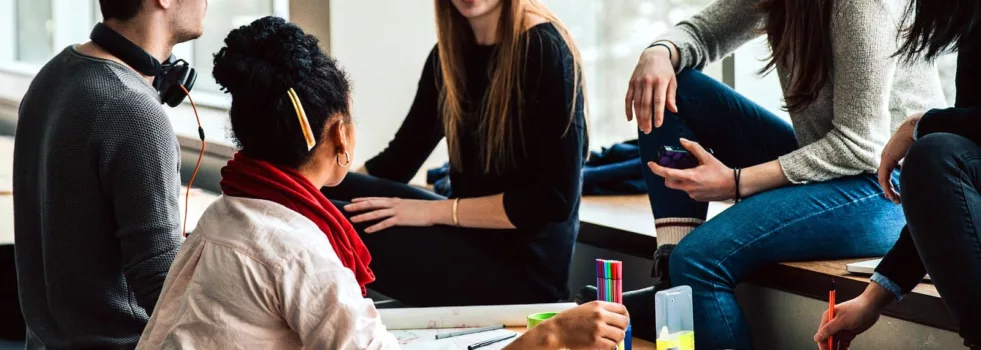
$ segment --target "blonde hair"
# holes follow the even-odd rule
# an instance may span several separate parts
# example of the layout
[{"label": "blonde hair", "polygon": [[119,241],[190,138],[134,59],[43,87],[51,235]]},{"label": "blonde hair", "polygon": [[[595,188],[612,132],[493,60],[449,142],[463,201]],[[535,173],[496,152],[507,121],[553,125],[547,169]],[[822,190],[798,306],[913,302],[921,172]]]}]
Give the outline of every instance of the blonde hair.
[{"label": "blonde hair", "polygon": [[[481,144],[480,154],[484,173],[499,173],[517,160],[516,142],[525,143],[516,125],[521,125],[521,108],[524,104],[521,75],[524,71],[525,55],[531,38],[519,39],[526,30],[527,15],[532,14],[543,18],[557,29],[573,57],[574,63],[574,75],[572,97],[567,132],[577,111],[578,97],[583,85],[581,57],[575,44],[563,23],[538,0],[501,0],[501,14],[498,25],[498,37],[500,42],[486,96],[469,96],[480,101],[479,110],[482,122],[478,131],[485,139]],[[462,107],[466,93],[466,80],[463,54],[466,43],[471,40],[472,32],[466,19],[459,13],[450,0],[435,0],[439,61],[443,83],[439,99],[451,162],[455,170],[462,171],[461,149]],[[520,122],[516,123],[509,120],[514,105],[513,112]]]}]

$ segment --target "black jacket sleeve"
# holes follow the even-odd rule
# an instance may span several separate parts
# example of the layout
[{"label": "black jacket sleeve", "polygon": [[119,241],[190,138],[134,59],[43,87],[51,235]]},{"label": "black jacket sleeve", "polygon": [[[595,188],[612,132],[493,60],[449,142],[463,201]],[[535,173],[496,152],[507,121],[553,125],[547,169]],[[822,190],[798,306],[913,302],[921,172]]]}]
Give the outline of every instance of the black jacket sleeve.
[{"label": "black jacket sleeve", "polygon": [[899,287],[903,294],[910,292],[917,285],[921,282],[926,274],[925,268],[921,260],[907,226],[903,228],[899,238],[896,243],[878,265],[875,271],[889,279]]},{"label": "black jacket sleeve", "polygon": [[[530,94],[526,96],[526,106],[522,109],[521,124],[524,150],[534,168],[526,170],[530,173],[530,181],[504,192],[504,207],[509,220],[518,228],[540,227],[569,220],[577,211],[581,194],[583,165],[587,148],[586,124],[583,108],[582,87],[574,94],[574,63],[572,55],[562,39],[553,33],[537,30],[530,35],[524,80]],[[574,102],[576,112],[571,111]]]},{"label": "black jacket sleeve", "polygon": [[958,108],[936,109],[931,110],[924,114],[916,128],[916,138],[939,132],[956,134],[969,139],[977,143],[981,143],[981,107],[975,107],[973,108]]},{"label": "black jacket sleeve", "polygon": [[442,120],[438,111],[439,86],[441,85],[438,79],[438,51],[434,48],[427,59],[412,106],[395,136],[384,151],[366,162],[366,168],[371,175],[407,184],[417,172],[444,136]]}]

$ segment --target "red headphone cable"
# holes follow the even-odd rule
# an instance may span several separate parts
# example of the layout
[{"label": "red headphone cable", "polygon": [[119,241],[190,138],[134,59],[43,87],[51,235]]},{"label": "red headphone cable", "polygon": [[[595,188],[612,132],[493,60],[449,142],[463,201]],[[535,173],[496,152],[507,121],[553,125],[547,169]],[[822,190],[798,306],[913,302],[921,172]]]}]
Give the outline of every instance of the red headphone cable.
[{"label": "red headphone cable", "polygon": [[204,130],[203,130],[197,108],[188,90],[183,85],[178,84],[182,91],[186,94],[194,112],[198,128],[199,137],[201,141],[201,146],[198,159],[193,172],[188,182],[185,200],[185,208],[182,232],[185,238],[189,234],[186,230],[187,226],[187,220],[189,209],[189,198],[192,188],[192,186],[200,168],[206,146]]}]

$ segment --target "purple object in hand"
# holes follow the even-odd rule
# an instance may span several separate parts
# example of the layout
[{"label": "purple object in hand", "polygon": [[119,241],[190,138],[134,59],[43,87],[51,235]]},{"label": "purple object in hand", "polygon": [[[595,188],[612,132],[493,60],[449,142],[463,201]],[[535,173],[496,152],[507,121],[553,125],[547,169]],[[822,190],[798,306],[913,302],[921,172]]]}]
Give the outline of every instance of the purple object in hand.
[{"label": "purple object in hand", "polygon": [[[656,163],[664,167],[676,169],[687,169],[696,167],[700,164],[696,157],[684,149],[670,146],[664,146],[658,153],[656,160]],[[706,151],[712,153],[711,149]]]}]

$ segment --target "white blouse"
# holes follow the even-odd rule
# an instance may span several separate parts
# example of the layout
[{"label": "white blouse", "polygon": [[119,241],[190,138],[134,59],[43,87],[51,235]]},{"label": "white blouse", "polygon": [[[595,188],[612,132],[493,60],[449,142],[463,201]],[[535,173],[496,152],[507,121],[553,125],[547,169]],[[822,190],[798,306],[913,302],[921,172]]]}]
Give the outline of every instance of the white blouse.
[{"label": "white blouse", "polygon": [[140,349],[194,348],[203,349],[251,348],[274,349],[303,348],[324,349],[398,349],[398,342],[384,327],[372,301],[364,298],[353,273],[342,265],[324,234],[311,220],[275,202],[237,197],[222,196],[205,211],[197,227],[183,244],[168,274],[154,311],[138,345]]}]

